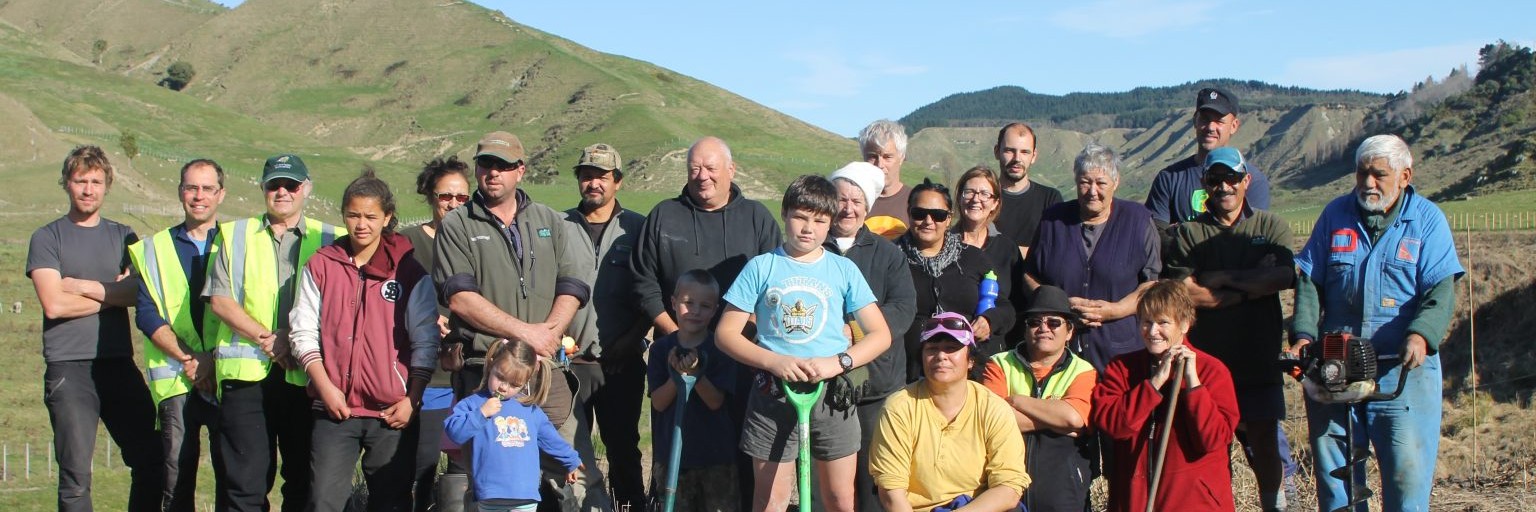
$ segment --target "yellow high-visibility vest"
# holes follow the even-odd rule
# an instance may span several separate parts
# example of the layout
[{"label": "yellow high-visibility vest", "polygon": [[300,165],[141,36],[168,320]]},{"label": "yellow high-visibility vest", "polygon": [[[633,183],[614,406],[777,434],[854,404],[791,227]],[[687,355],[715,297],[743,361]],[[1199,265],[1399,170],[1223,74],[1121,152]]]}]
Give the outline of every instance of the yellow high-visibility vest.
[{"label": "yellow high-visibility vest", "polygon": [[[194,352],[206,352],[202,334],[210,331],[218,324],[217,317],[206,310],[201,327],[193,322],[190,303],[201,292],[189,288],[189,281],[180,264],[171,230],[167,229],[157,233],[147,240],[140,240],[129,247],[130,256],[136,272],[141,277],[158,313],[168,324],[175,336]],[[191,389],[191,382],[182,372],[184,363],[170,358],[153,344],[146,335],[144,346],[147,379],[152,398],[157,406],[164,399],[188,393]],[[209,244],[218,244],[216,239]],[[206,271],[206,268],[191,271]]]},{"label": "yellow high-visibility vest", "polygon": [[[280,288],[276,282],[277,266],[274,243],[262,218],[256,217],[221,224],[220,243],[210,255],[210,259],[220,257],[219,252],[226,252],[234,300],[242,306],[245,312],[265,328],[272,329],[277,323]],[[268,376],[272,362],[253,341],[244,339],[220,321],[207,340],[216,353],[216,378],[219,383],[228,380],[258,382]],[[319,249],[345,234],[345,230],[310,218],[305,218],[298,259],[295,263],[295,279],[299,279],[299,273],[312,255]],[[308,385],[308,375],[301,369],[287,369],[284,379],[289,383],[300,387]]]}]

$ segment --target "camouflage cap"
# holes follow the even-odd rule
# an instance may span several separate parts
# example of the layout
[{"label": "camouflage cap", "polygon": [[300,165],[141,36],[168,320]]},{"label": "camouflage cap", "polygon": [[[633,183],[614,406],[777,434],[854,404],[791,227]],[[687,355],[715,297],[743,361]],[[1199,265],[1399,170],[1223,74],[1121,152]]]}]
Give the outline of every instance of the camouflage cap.
[{"label": "camouflage cap", "polygon": [[621,159],[616,150],[608,144],[600,143],[588,146],[582,150],[582,154],[578,162],[573,168],[578,169],[582,167],[592,167],[608,171],[615,171],[621,169]]},{"label": "camouflage cap", "polygon": [[524,161],[526,153],[522,144],[516,136],[504,131],[497,131],[486,134],[479,142],[474,157],[491,156],[509,163],[516,163]]}]

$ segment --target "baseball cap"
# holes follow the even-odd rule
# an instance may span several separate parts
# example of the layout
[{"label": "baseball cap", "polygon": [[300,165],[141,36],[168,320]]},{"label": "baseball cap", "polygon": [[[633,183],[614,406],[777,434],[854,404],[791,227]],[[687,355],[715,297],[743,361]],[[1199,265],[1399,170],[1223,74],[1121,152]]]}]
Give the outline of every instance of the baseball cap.
[{"label": "baseball cap", "polygon": [[944,341],[941,336],[950,338],[966,346],[975,346],[975,341],[970,322],[962,314],[950,312],[942,312],[934,315],[925,321],[920,338],[921,342],[938,341]]},{"label": "baseball cap", "polygon": [[592,167],[607,171],[615,171],[621,168],[621,160],[619,154],[612,146],[602,143],[597,143],[584,148],[579,161],[573,168]]},{"label": "baseball cap", "polygon": [[516,136],[504,131],[498,131],[489,133],[482,137],[478,144],[474,157],[491,156],[509,163],[521,162],[525,159],[526,155],[523,145]]},{"label": "baseball cap", "polygon": [[284,178],[302,182],[309,180],[308,168],[299,156],[292,154],[283,154],[268,158],[264,165],[261,181],[265,183],[274,179]]},{"label": "baseball cap", "polygon": [[1233,97],[1227,92],[1221,89],[1215,88],[1203,88],[1197,94],[1197,99],[1196,104],[1197,110],[1211,110],[1221,115],[1232,114],[1236,114],[1239,112],[1237,99]]},{"label": "baseball cap", "polygon": [[1246,174],[1246,168],[1244,160],[1239,151],[1230,147],[1222,147],[1211,150],[1203,164],[1203,168],[1206,173],[1211,173],[1215,172],[1225,174],[1230,173],[1240,175]]},{"label": "baseball cap", "polygon": [[1062,316],[1070,320],[1076,320],[1078,316],[1072,309],[1068,295],[1060,288],[1048,285],[1042,285],[1035,290],[1028,309],[1023,312],[1024,316],[1028,316],[1036,314],[1049,314]]}]

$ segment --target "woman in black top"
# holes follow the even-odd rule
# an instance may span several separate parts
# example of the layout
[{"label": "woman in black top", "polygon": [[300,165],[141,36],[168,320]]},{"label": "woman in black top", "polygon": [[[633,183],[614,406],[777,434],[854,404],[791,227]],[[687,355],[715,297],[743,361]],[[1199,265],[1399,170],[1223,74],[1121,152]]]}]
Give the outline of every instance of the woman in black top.
[{"label": "woman in black top", "polygon": [[[1021,295],[1028,288],[1024,285],[1022,264],[1017,241],[1000,231],[994,223],[1001,211],[1001,186],[995,173],[985,166],[978,166],[965,171],[957,181],[953,196],[957,214],[952,230],[960,234],[962,242],[981,249],[993,263],[999,283],[999,298],[1005,298],[1016,306],[1028,303]],[[1015,324],[1013,332],[1005,331],[999,332],[994,326],[994,341],[1000,342],[996,351],[1010,350],[1026,334]]]},{"label": "woman in black top", "polygon": [[[908,202],[908,211],[912,219],[911,229],[896,241],[907,259],[917,294],[915,323],[941,312],[954,312],[964,315],[969,319],[978,340],[988,340],[978,346],[986,357],[1000,350],[1002,334],[1013,326],[1014,312],[1010,302],[1001,293],[993,307],[977,315],[981,282],[986,273],[995,271],[992,262],[981,250],[964,243],[959,234],[950,231],[952,208],[947,187],[926,180],[914,188]],[[908,356],[908,383],[921,378],[919,326],[914,324],[906,333],[904,341]]]}]

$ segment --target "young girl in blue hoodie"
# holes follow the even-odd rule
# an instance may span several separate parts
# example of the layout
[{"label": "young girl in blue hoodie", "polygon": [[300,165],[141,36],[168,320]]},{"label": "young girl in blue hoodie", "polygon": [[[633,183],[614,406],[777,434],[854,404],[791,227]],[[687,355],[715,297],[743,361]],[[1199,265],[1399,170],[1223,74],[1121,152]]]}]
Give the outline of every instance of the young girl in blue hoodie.
[{"label": "young girl in blue hoodie", "polygon": [[540,452],[549,453],[567,468],[566,482],[574,483],[584,469],[577,453],[558,433],[543,410],[536,405],[544,400],[552,371],[547,363],[538,359],[529,345],[503,340],[491,346],[486,355],[485,376],[481,389],[460,401],[445,422],[445,430],[450,439],[469,448],[475,494],[480,512],[536,510],[539,501],[540,467]]}]

